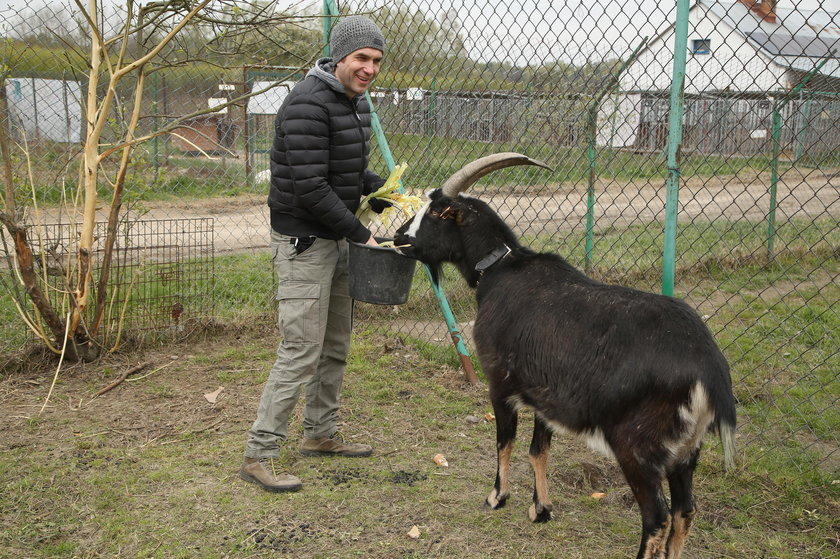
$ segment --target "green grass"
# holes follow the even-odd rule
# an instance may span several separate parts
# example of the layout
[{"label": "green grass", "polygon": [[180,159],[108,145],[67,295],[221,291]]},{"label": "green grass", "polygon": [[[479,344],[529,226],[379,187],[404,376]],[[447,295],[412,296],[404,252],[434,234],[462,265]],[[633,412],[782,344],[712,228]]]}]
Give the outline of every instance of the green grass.
[{"label": "green grass", "polygon": [[215,308],[214,316],[223,321],[254,316],[275,315],[274,288],[276,281],[274,277],[270,254],[267,250],[256,254],[225,255],[216,257],[213,281],[211,285],[202,286],[200,290],[208,293],[213,292]]},{"label": "green grass", "polygon": [[[840,272],[840,261],[835,257],[840,233],[831,218],[806,222],[795,221],[779,225],[776,258],[767,260],[763,224],[721,222],[680,224],[680,239],[686,258],[678,260],[677,290],[700,309],[730,362],[739,411],[739,456],[751,476],[785,488],[799,475],[799,498],[837,478],[836,448],[840,422],[837,402],[840,386],[837,375],[840,340],[839,288],[834,280]],[[449,342],[436,343],[409,332],[398,342],[381,343],[394,319],[439,322],[440,316],[425,273],[418,265],[409,302],[397,309],[359,303],[356,308],[357,344],[349,366],[365,380],[363,384],[348,386],[349,396],[370,404],[362,413],[379,426],[383,437],[403,437],[389,407],[407,398],[412,401],[411,418],[424,426],[423,439],[432,443],[450,430],[452,417],[477,413],[475,397],[453,400],[445,384],[421,381],[439,370],[457,371],[459,361]],[[214,293],[213,319],[224,324],[256,323],[270,325],[276,319],[270,256],[267,251],[257,254],[219,255],[208,281],[195,286],[197,294]],[[636,225],[623,230],[608,229],[598,234],[592,273],[608,280],[657,291],[661,238]],[[193,355],[189,361],[212,375],[208,392],[220,384],[262,383],[274,353],[274,334],[256,338],[245,337],[235,345]],[[474,316],[474,298],[456,272],[448,268],[443,286],[458,320],[463,324]],[[542,237],[524,240],[536,248],[558,251],[580,266],[585,256],[580,238],[548,239]],[[152,401],[176,401],[179,390],[155,379],[145,384],[145,394]],[[447,439],[449,447],[465,451],[470,441]],[[0,306],[9,323],[18,324],[8,303]],[[26,427],[35,433],[43,427],[44,419],[34,418]],[[779,551],[787,539],[768,549],[782,557],[796,557]],[[405,365],[405,353],[413,354],[422,365]],[[790,522],[813,521],[796,514],[790,513]],[[18,327],[6,338],[26,334]],[[718,453],[716,441],[709,448]],[[442,401],[449,411],[441,412]],[[153,264],[146,271],[154,275]]]},{"label": "green grass", "polygon": [[[466,423],[466,415],[481,416],[490,409],[485,387],[467,387],[439,353],[419,351],[372,326],[357,326],[342,398],[341,427],[346,436],[374,444],[377,453],[370,459],[310,459],[296,455],[301,429],[300,405],[291,423],[291,439],[281,455],[282,466],[303,479],[303,491],[286,495],[271,495],[239,480],[235,472],[277,340],[254,328],[241,342],[219,337],[165,348],[142,356],[159,364],[178,358],[166,371],[124,385],[95,400],[88,399],[96,387],[107,382],[97,365],[85,365],[63,378],[46,413],[35,423],[8,414],[1,418],[2,440],[0,500],[4,529],[0,534],[0,557],[62,558],[74,555],[93,558],[184,557],[243,559],[256,556],[319,558],[449,557],[455,559],[509,557],[620,558],[636,552],[640,515],[616,467],[567,437],[554,437],[548,473],[549,491],[554,504],[554,521],[535,526],[525,518],[533,487],[527,453],[532,414],[521,414],[519,443],[512,460],[512,497],[507,507],[494,512],[481,507],[495,476],[493,422]],[[796,440],[773,449],[739,438],[739,468],[732,474],[724,475],[717,443],[710,437],[696,476],[697,520],[685,552],[692,558],[769,557],[784,559],[820,559],[832,555],[840,494],[832,470],[813,466]],[[23,411],[43,397],[43,387],[11,388],[14,378],[1,380],[7,404]],[[200,395],[221,385],[226,387],[217,406],[210,406]],[[445,453],[451,466],[443,470],[431,462],[435,453]],[[413,525],[421,529],[418,541],[405,536]],[[591,499],[592,491],[606,491],[606,499]],[[84,401],[81,411],[69,407],[81,397]],[[107,364],[110,369],[121,370],[118,360]]]}]

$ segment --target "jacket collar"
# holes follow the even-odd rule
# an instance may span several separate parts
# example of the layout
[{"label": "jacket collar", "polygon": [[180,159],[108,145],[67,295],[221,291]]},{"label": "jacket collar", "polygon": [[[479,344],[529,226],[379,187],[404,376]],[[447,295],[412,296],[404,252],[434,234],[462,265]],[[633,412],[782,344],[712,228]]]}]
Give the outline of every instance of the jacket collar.
[{"label": "jacket collar", "polygon": [[[335,63],[332,58],[325,57],[318,60],[313,68],[310,69],[306,77],[313,76],[324,82],[334,91],[346,97],[345,88],[337,78],[334,73],[335,69]],[[364,94],[355,96],[357,101]]]}]

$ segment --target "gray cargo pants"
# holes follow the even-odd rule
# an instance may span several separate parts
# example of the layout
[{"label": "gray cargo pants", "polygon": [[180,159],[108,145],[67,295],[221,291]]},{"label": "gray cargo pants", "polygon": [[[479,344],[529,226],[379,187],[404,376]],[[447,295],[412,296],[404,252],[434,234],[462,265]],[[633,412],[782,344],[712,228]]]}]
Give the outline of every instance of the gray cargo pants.
[{"label": "gray cargo pants", "polygon": [[314,439],[332,436],[336,430],[339,396],[350,346],[352,319],[352,301],[349,294],[348,244],[346,240],[335,241],[319,238],[303,253],[297,254],[291,238],[272,231],[271,236],[274,266],[278,277],[279,325],[282,338],[277,351],[277,357],[263,391],[256,420],[250,430],[245,455],[250,458],[275,457],[279,455],[279,446],[287,439],[289,418],[299,399],[301,385],[305,386],[304,437]]}]

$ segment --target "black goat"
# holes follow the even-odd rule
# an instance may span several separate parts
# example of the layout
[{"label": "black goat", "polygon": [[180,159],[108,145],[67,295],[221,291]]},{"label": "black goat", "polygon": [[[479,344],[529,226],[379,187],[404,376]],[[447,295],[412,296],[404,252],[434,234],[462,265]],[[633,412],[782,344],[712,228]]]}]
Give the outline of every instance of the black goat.
[{"label": "black goat", "polygon": [[[474,335],[478,358],[488,379],[497,430],[497,477],[486,503],[494,509],[502,507],[509,496],[509,463],[516,432],[518,406],[527,405],[535,410],[534,431],[529,453],[536,483],[529,518],[536,523],[550,520],[552,507],[546,484],[547,455],[553,430],[582,435],[593,448],[615,457],[639,504],[642,517],[642,538],[637,558],[679,558],[695,512],[692,483],[703,436],[712,428],[720,434],[727,468],[734,465],[734,431],[736,415],[728,364],[702,320],[687,304],[675,298],[599,283],[580,272],[558,255],[537,253],[520,245],[511,229],[482,201],[459,194],[481,176],[493,170],[517,164],[545,165],[519,154],[504,153],[477,160],[455,174],[442,187],[430,193],[430,199],[415,217],[400,227],[394,241],[402,253],[429,264],[436,282],[443,262],[453,262],[471,287],[476,287],[477,308]],[[671,499],[669,511],[662,488],[663,477],[669,483]]]}]

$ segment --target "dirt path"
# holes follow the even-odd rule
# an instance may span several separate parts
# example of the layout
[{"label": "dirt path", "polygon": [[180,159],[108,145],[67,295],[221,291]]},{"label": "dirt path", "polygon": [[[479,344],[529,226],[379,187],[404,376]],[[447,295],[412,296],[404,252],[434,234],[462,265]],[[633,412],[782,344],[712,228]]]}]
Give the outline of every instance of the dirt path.
[{"label": "dirt path", "polygon": [[[129,210],[126,218],[141,220],[171,220],[213,218],[213,245],[216,253],[264,249],[269,243],[268,209],[263,195],[233,198],[218,198],[185,202],[146,203],[144,210]],[[700,216],[705,220],[746,218],[754,221],[766,218],[770,207],[770,175],[749,175],[689,179],[681,185],[679,220],[690,220]],[[584,227],[586,218],[586,185],[580,183],[561,187],[548,193],[546,187],[533,187],[538,194],[527,196],[527,190],[493,194],[477,189],[475,193],[493,206],[508,223],[514,224],[518,233],[533,235],[564,229]],[[628,226],[664,219],[665,184],[646,181],[602,181],[596,185],[595,220],[598,227]],[[782,176],[777,188],[777,221],[803,217],[814,218],[829,215],[840,215],[840,174],[813,170],[804,176],[800,170],[791,169]],[[55,210],[44,212],[44,223],[67,222],[67,217]],[[98,219],[105,221],[107,207],[99,210]]]}]

